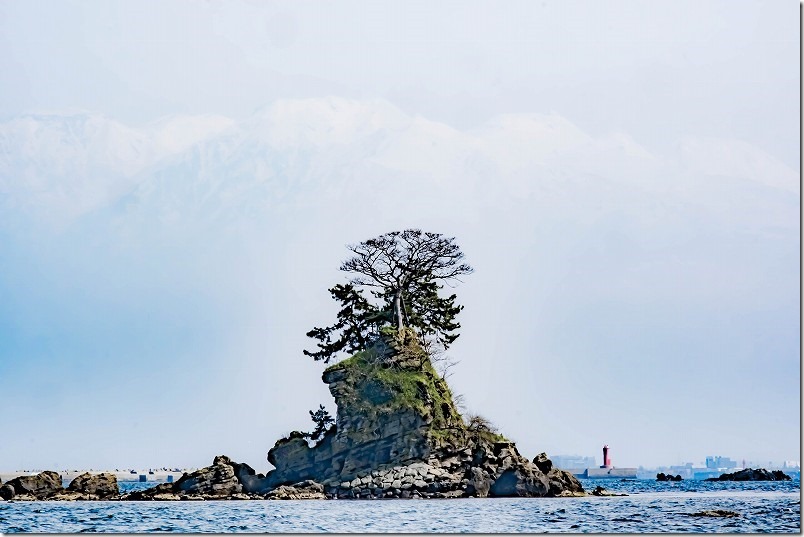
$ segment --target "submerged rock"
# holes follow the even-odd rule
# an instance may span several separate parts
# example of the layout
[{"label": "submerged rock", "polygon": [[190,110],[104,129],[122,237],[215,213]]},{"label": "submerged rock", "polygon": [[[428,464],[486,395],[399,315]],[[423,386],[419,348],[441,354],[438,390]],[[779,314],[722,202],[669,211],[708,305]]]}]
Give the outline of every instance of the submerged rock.
[{"label": "submerged rock", "polygon": [[602,486],[598,486],[590,493],[595,496],[607,497],[624,496],[629,496],[624,493],[614,493],[609,491]]},{"label": "submerged rock", "polygon": [[721,510],[708,510],[692,513],[688,513],[688,516],[697,517],[720,517],[725,518],[738,517],[742,516],[739,513],[727,510]]}]

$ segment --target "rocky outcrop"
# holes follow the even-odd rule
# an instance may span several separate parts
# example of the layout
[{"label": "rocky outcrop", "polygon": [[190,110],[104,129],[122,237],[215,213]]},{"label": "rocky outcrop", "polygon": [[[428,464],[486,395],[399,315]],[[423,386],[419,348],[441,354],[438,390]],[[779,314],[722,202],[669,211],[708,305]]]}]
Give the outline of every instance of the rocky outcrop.
[{"label": "rocky outcrop", "polygon": [[124,495],[122,499],[168,501],[226,499],[313,499],[336,498],[364,499],[375,498],[441,498],[503,496],[554,496],[583,495],[583,489],[573,476],[553,467],[546,475],[534,464],[521,457],[512,442],[475,439],[471,445],[460,450],[434,451],[427,461],[410,461],[401,465],[381,465],[373,470],[358,472],[353,479],[344,481],[330,480],[322,484],[310,479],[266,489],[266,477],[253,472],[247,465],[235,463],[225,456],[214,457],[213,465],[184,476],[177,482],[161,484],[153,488]]},{"label": "rocky outcrop", "polygon": [[709,478],[705,481],[786,481],[791,480],[791,477],[779,470],[771,472],[765,469],[754,469],[748,468],[732,473],[727,473],[723,474],[717,478]]},{"label": "rocky outcrop", "polygon": [[51,471],[45,471],[36,475],[30,476],[22,476],[12,479],[0,488],[0,497],[6,500],[14,499],[17,500],[40,500],[47,499],[63,491],[62,480],[58,473]]},{"label": "rocky outcrop", "polygon": [[49,500],[64,501],[107,500],[115,500],[119,499],[119,490],[116,475],[109,473],[91,474],[87,472],[74,478],[67,489],[59,491],[54,495],[48,497]]},{"label": "rocky outcrop", "polygon": [[215,457],[212,465],[184,475],[174,483],[164,483],[149,489],[133,492],[123,496],[122,500],[137,501],[145,501],[149,500],[164,501],[199,499],[205,500],[222,499],[257,499],[263,496],[254,493],[255,481],[262,488],[264,476],[255,474],[254,470],[248,465],[234,462],[228,457],[221,455]]},{"label": "rocky outcrop", "polygon": [[327,369],[322,376],[338,407],[336,423],[314,447],[299,432],[277,442],[268,454],[268,459],[275,467],[254,490],[264,492],[306,480],[320,482],[329,498],[380,498],[485,496],[558,496],[584,493],[580,482],[570,474],[554,467],[544,452],[532,462],[521,456],[512,442],[490,430],[468,427],[457,410],[446,382],[434,370],[427,355],[419,347],[414,333],[404,330],[398,333],[386,333],[377,345]]},{"label": "rocky outcrop", "polygon": [[224,455],[215,457],[211,466],[196,471],[190,474],[185,474],[172,486],[177,493],[214,496],[226,496],[242,492],[243,487],[235,475],[235,471],[230,459]]},{"label": "rocky outcrop", "polygon": [[681,481],[684,479],[679,475],[665,474],[661,472],[656,475],[656,480],[661,482],[676,481]]},{"label": "rocky outcrop", "polygon": [[88,495],[97,499],[104,499],[119,496],[119,489],[117,479],[115,475],[111,473],[104,473],[96,474],[84,473],[72,480],[67,489],[69,491]]},{"label": "rocky outcrop", "polygon": [[46,500],[65,501],[88,500],[110,500],[119,498],[119,490],[116,475],[109,473],[91,474],[87,472],[76,477],[70,484],[67,489],[63,489],[61,476],[53,471],[46,471],[33,476],[20,476],[0,487],[0,498],[7,500]]}]

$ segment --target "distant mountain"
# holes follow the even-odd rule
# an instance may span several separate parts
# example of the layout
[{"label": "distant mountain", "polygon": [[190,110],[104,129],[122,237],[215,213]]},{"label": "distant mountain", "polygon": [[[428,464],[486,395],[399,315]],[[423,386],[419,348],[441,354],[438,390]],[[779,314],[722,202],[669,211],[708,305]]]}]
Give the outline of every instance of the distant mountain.
[{"label": "distant mountain", "polygon": [[233,123],[226,118],[207,116],[169,118],[140,129],[132,128],[98,114],[79,113],[28,115],[0,124],[0,203],[5,212],[22,213],[56,226],[62,225],[83,214],[113,202],[137,186],[149,169],[168,157],[228,128]]},{"label": "distant mountain", "polygon": [[[774,204],[780,201],[776,193],[798,192],[798,173],[758,148],[740,141],[682,139],[677,155],[656,156],[622,132],[593,138],[560,115],[510,114],[498,116],[478,128],[466,132],[419,116],[411,116],[384,101],[332,98],[279,100],[240,122],[218,116],[173,116],[136,129],[100,115],[83,112],[24,116],[0,124],[0,224],[22,216],[40,225],[62,228],[78,222],[106,223],[128,231],[151,226],[231,225],[278,211],[348,202],[353,207],[372,205],[377,211],[401,198],[415,204],[454,202],[456,207],[519,199],[546,210],[581,200],[595,208],[606,201],[640,205],[640,198],[699,206],[735,190]],[[755,203],[747,197],[740,197],[740,204]]]}]

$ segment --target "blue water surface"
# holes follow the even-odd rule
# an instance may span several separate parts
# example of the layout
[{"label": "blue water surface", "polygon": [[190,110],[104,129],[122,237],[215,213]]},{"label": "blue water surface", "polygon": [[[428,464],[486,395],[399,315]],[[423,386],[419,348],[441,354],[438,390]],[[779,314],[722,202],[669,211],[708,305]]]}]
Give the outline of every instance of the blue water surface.
[{"label": "blue water surface", "polygon": [[[744,483],[691,481],[660,483],[650,480],[582,480],[587,491],[599,484],[611,491],[630,494],[624,497],[455,499],[451,500],[208,501],[194,502],[0,502],[0,532],[217,532],[338,532],[404,533],[409,532],[527,532],[769,532],[800,533],[800,482],[754,482]],[[724,508],[741,514],[736,518],[693,518],[690,513]],[[125,483],[120,489],[138,489],[155,483]]]}]

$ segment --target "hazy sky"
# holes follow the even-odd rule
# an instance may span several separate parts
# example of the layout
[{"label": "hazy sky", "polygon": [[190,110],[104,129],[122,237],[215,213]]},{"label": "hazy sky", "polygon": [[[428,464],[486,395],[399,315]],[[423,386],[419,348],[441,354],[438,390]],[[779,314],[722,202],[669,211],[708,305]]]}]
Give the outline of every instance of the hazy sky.
[{"label": "hazy sky", "polygon": [[460,361],[449,381],[470,411],[486,415],[531,458],[539,452],[596,456],[607,442],[617,466],[702,462],[707,454],[759,461],[800,460],[799,6],[796,2],[736,1],[353,2],[13,1],[0,2],[0,387],[0,469],[202,466],[223,452],[264,472],[266,452],[282,434],[311,427],[306,410],[334,403],[320,377],[323,366],[302,355],[308,329],[330,322],[336,310],[325,289],[344,278],[337,270],[349,244],[388,231],[413,226],[454,236],[476,271],[458,289],[464,330],[449,354]]}]

